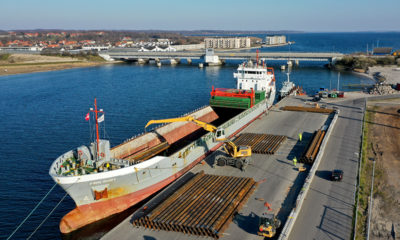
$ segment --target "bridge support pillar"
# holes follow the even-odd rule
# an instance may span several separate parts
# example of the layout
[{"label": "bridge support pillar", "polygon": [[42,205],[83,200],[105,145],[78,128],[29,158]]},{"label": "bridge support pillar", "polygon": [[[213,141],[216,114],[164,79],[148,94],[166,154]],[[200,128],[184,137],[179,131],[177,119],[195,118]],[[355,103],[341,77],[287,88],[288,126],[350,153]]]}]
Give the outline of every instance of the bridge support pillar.
[{"label": "bridge support pillar", "polygon": [[180,59],[176,58],[177,59],[171,58],[170,60],[170,64],[173,65],[179,64],[180,63]]},{"label": "bridge support pillar", "polygon": [[187,63],[190,65],[192,63],[192,59],[191,58],[187,58]]},{"label": "bridge support pillar", "polygon": [[335,68],[336,61],[339,60],[335,57],[329,59],[328,68],[333,69]]},{"label": "bridge support pillar", "polygon": [[139,64],[145,64],[149,62],[149,59],[139,58],[138,61]]},{"label": "bridge support pillar", "polygon": [[222,63],[219,58],[219,56],[215,55],[214,54],[214,50],[209,48],[210,49],[206,49],[206,53],[204,57],[204,61],[206,65],[211,66],[217,66],[222,65]]},{"label": "bridge support pillar", "polygon": [[295,65],[298,66],[299,66],[299,60],[295,60]]},{"label": "bridge support pillar", "polygon": [[222,65],[222,61],[220,60],[218,56],[205,56],[205,64],[209,66],[217,66]]}]

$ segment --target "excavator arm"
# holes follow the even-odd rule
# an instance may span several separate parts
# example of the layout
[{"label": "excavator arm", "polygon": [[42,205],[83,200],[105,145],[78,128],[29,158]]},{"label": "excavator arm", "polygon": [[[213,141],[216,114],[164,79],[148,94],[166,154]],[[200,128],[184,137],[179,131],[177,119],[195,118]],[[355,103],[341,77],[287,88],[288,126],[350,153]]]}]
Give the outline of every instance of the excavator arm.
[{"label": "excavator arm", "polygon": [[213,125],[196,119],[192,116],[184,116],[186,117],[175,118],[165,119],[155,120],[151,120],[146,124],[145,129],[150,125],[153,124],[165,123],[180,122],[192,122],[206,130],[206,131],[214,133],[216,138],[216,141],[224,141],[225,139],[224,129],[219,129]]},{"label": "excavator arm", "polygon": [[166,123],[179,122],[183,122],[187,121],[189,122],[193,122],[199,126],[210,132],[214,132],[215,133],[217,129],[216,127],[212,125],[195,119],[195,118],[191,116],[187,116],[185,117],[175,118],[156,120],[151,120],[146,124],[145,128],[152,124]]}]

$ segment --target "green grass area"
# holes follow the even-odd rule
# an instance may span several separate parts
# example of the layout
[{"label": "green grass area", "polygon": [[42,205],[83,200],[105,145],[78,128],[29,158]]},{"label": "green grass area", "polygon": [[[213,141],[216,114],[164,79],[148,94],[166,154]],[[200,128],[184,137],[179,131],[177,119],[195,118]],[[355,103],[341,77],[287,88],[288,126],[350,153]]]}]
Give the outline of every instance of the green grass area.
[{"label": "green grass area", "polygon": [[399,64],[400,62],[399,60],[400,58],[396,56],[384,56],[380,57],[372,56],[354,56],[346,55],[335,63],[335,67],[338,69],[348,70],[355,69],[360,69],[367,70],[369,66],[370,67],[375,66],[383,66]]},{"label": "green grass area", "polygon": [[103,58],[97,55],[87,55],[83,57],[81,56],[77,57],[77,59],[81,60],[85,60],[93,62],[103,62],[107,61]]},{"label": "green grass area", "polygon": [[358,201],[357,218],[356,235],[356,239],[365,239],[365,234],[368,214],[367,210],[368,204],[368,200],[370,193],[372,169],[372,161],[369,160],[368,157],[371,150],[371,145],[369,139],[369,133],[371,125],[370,123],[373,122],[374,114],[373,112],[369,111],[370,107],[367,107],[367,111],[365,112],[364,121],[362,145],[362,151],[361,166],[360,177],[359,188],[356,195],[356,201]]},{"label": "green grass area", "polygon": [[7,54],[0,54],[0,59],[1,61],[5,61],[9,59],[7,58],[9,58],[11,54],[5,53]]},{"label": "green grass area", "polygon": [[67,52],[60,53],[42,52],[41,55],[46,56],[54,56],[58,57],[71,58],[81,60],[83,60],[95,62],[102,62],[106,61],[106,60],[99,56],[98,53],[90,53],[82,52],[78,54],[71,54]]}]

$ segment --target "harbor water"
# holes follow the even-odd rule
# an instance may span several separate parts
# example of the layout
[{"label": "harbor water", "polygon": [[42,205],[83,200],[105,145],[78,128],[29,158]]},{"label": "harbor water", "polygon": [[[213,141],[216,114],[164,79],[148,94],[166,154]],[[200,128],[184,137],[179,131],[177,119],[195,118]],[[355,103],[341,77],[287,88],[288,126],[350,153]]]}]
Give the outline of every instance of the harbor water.
[{"label": "harbor water", "polygon": [[[0,154],[2,166],[0,170],[0,239],[6,239],[17,226],[55,184],[48,174],[49,167],[55,158],[75,147],[89,144],[92,138],[89,123],[85,121],[85,116],[96,97],[99,105],[105,112],[105,126],[104,137],[110,140],[112,147],[131,137],[144,131],[144,127],[148,120],[179,116],[208,104],[212,86],[232,88],[236,86],[233,75],[238,63],[234,62],[222,67],[207,67],[200,69],[194,66],[181,65],[175,66],[164,65],[160,68],[155,65],[120,64],[67,70],[0,77]],[[102,226],[84,233],[61,237],[58,226],[61,218],[75,206],[71,198],[68,195],[32,237],[32,239],[98,239],[113,225]],[[293,68],[290,77],[297,85],[301,85],[309,94],[322,87],[337,88],[338,72],[327,70],[321,63],[303,64],[298,67]],[[47,216],[66,194],[60,187],[56,186],[55,189],[15,235],[13,239],[26,239]],[[340,73],[340,90],[354,90],[345,87],[352,84],[372,84],[372,80],[349,73]],[[285,72],[281,72],[278,64],[270,63],[275,69],[278,90],[287,78]],[[329,38],[330,34],[325,34],[324,38]],[[366,46],[360,46],[360,51]],[[121,220],[117,219],[114,224]],[[400,36],[396,35],[398,41]]]}]

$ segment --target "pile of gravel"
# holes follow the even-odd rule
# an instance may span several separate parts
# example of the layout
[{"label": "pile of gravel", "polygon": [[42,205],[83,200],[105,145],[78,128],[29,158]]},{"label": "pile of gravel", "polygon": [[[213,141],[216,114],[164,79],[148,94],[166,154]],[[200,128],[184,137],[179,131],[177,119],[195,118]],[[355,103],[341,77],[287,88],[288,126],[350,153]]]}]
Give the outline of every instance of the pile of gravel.
[{"label": "pile of gravel", "polygon": [[383,95],[396,94],[400,92],[393,88],[391,84],[376,84],[369,90],[369,94],[376,95]]}]

